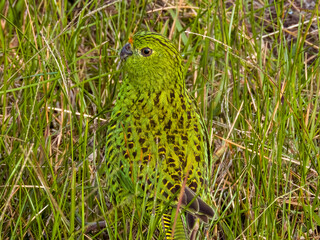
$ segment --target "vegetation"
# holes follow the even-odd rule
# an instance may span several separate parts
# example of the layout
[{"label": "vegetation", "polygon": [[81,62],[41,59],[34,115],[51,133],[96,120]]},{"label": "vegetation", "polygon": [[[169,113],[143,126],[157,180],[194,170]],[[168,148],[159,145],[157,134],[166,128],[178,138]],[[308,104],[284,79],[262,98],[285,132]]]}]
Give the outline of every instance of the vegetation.
[{"label": "vegetation", "polygon": [[[131,218],[127,221],[121,216],[112,223],[109,218],[110,206],[106,192],[105,162],[104,153],[106,128],[123,74],[120,67],[119,51],[133,32],[145,29],[161,33],[172,39],[183,55],[187,87],[196,100],[207,125],[215,154],[212,168],[211,203],[219,215],[209,225],[200,228],[197,239],[315,239],[320,235],[319,190],[320,131],[319,10],[319,4],[312,1],[177,1],[55,1],[51,0],[39,1],[9,0],[0,2],[0,228],[1,239],[132,239],[161,239],[161,235],[148,235],[148,223]],[[108,224],[100,230],[91,230],[85,222],[107,220]],[[141,207],[137,203],[132,209]]]}]

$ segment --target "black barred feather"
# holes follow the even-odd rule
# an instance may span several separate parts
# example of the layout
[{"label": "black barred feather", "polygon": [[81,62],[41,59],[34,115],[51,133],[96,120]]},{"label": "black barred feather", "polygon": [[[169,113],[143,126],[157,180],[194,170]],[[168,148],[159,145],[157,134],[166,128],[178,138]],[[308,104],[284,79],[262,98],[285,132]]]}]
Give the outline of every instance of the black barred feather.
[{"label": "black barred feather", "polygon": [[[172,233],[172,228],[182,184],[186,178],[185,191],[182,196],[182,210],[186,212],[187,226],[192,229],[197,217],[207,223],[214,217],[214,210],[201,199],[207,191],[208,187],[206,183],[207,167],[210,161],[211,157],[208,135],[203,119],[195,103],[186,90],[183,75],[182,59],[175,46],[166,38],[159,34],[150,32],[139,32],[122,48],[120,56],[125,62],[124,70],[127,74],[121,86],[119,93],[111,118],[111,124],[108,130],[107,136],[106,150],[108,173],[110,177],[110,194],[118,202],[126,194],[133,193],[144,196],[162,206],[170,205],[170,210],[165,211],[162,217],[162,224],[168,240]],[[186,235],[182,219],[178,216],[175,230],[179,236]],[[139,186],[139,188],[125,186]],[[179,239],[174,232],[175,239]]]}]

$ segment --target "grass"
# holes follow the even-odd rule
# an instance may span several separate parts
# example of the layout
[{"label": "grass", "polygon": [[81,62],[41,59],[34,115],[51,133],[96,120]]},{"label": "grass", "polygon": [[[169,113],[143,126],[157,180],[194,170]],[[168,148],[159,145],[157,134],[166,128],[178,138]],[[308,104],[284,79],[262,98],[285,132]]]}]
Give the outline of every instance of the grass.
[{"label": "grass", "polygon": [[[318,3],[313,7],[299,1],[223,1],[96,1],[36,1],[10,0],[0,2],[0,130],[0,239],[98,239],[107,236],[112,239],[157,239],[156,219],[150,219],[148,235],[148,224],[115,214],[124,221],[109,221],[105,229],[94,232],[86,232],[85,221],[108,219],[109,204],[105,193],[104,158],[105,131],[122,74],[119,64],[119,51],[132,32],[143,29],[159,32],[171,38],[179,48],[185,60],[187,87],[195,98],[205,118],[215,152],[210,189],[210,202],[217,210],[219,218],[208,225],[207,239],[317,239],[320,234],[319,192],[320,128],[319,34]],[[205,239],[204,227],[199,230],[198,239]],[[76,212],[83,222],[77,223]]]}]

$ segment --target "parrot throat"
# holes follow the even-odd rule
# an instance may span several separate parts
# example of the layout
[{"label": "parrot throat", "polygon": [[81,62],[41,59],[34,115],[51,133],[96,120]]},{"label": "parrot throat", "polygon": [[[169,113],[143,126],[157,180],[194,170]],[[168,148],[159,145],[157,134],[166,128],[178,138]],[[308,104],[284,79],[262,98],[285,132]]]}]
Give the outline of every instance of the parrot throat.
[{"label": "parrot throat", "polygon": [[167,67],[164,65],[149,67],[147,72],[142,70],[132,71],[132,68],[127,68],[127,77],[126,81],[133,86],[132,87],[136,89],[136,91],[144,92],[148,92],[150,94],[157,92],[161,92],[166,91],[172,89],[176,91],[182,91],[185,86],[183,72],[183,67],[178,64],[174,69]]}]

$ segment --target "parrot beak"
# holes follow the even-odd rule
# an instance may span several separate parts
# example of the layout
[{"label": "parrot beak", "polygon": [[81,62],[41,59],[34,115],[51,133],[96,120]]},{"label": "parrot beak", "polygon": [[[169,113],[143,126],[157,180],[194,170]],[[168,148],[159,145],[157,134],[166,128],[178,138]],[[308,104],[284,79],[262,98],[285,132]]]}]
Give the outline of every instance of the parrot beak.
[{"label": "parrot beak", "polygon": [[125,60],[127,57],[132,55],[133,53],[131,49],[131,44],[129,43],[127,43],[122,49],[120,53],[120,56],[121,60]]}]

